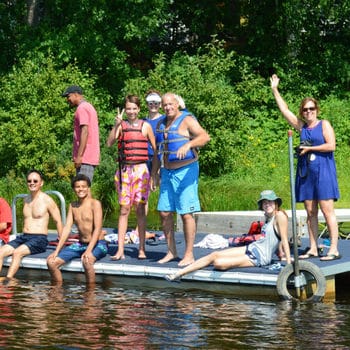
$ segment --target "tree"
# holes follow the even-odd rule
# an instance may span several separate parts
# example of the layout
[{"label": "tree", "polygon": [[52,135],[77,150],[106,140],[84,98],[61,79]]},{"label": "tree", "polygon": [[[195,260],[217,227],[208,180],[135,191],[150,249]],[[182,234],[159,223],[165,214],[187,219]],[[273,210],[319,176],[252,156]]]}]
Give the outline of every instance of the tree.
[{"label": "tree", "polygon": [[335,0],[299,0],[275,1],[264,0],[256,2],[243,1],[245,5],[243,11],[247,19],[242,32],[248,40],[243,52],[252,58],[256,58],[259,71],[265,76],[269,75],[277,68],[281,68],[291,76],[294,86],[304,85],[307,81],[315,86],[315,94],[321,97],[333,90],[335,92],[348,88],[350,83],[349,55],[350,25],[350,2]]},{"label": "tree", "polygon": [[72,126],[73,114],[66,102],[61,96],[62,91],[73,81],[82,86],[101,114],[100,123],[102,130],[108,122],[108,114],[104,113],[104,106],[109,106],[108,96],[103,92],[96,90],[92,93],[95,83],[94,78],[82,73],[74,66],[68,66],[63,70],[58,69],[51,57],[41,59],[23,60],[12,72],[0,80],[2,95],[2,102],[0,108],[0,134],[7,136],[0,139],[0,161],[1,165],[0,176],[3,176],[14,170],[16,174],[26,173],[28,169],[35,167],[44,171],[48,178],[54,178],[60,176],[68,178],[71,174]]}]

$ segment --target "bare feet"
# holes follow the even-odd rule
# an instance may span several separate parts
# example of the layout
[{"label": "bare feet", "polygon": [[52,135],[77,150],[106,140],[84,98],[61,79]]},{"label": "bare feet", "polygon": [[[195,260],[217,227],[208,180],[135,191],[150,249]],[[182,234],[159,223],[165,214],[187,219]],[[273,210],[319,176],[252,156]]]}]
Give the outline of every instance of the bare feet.
[{"label": "bare feet", "polygon": [[183,258],[178,264],[179,267],[183,267],[187,266],[191,264],[195,261],[194,258]]},{"label": "bare feet", "polygon": [[320,258],[321,261],[330,261],[334,260],[341,259],[342,256],[341,256],[338,251],[336,254],[330,253],[329,253],[326,255]]},{"label": "bare feet", "polygon": [[113,256],[111,256],[111,260],[124,260],[125,258],[124,254],[117,254]]},{"label": "bare feet", "polygon": [[169,275],[165,275],[165,279],[170,282],[180,282],[181,277],[176,274],[167,274]]},{"label": "bare feet", "polygon": [[172,254],[174,253],[168,252],[165,257],[159,260],[159,261],[157,262],[161,264],[166,263],[173,260],[177,258],[177,255]]},{"label": "bare feet", "polygon": [[146,259],[147,257],[144,251],[143,250],[139,250],[138,259]]},{"label": "bare feet", "polygon": [[[285,262],[287,261],[287,258],[284,256],[280,258],[280,261]],[[294,258],[292,257],[290,259],[292,264],[294,262]]]},{"label": "bare feet", "polygon": [[316,258],[318,257],[318,253],[311,252],[311,250],[308,251],[308,252],[299,256],[299,259],[303,260],[312,258]]}]

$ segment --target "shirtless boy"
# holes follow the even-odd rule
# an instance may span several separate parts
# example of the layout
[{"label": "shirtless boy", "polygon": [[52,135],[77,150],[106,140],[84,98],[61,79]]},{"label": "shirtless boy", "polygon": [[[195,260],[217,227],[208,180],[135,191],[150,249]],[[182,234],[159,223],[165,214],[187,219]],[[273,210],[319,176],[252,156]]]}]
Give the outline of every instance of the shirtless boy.
[{"label": "shirtless boy", "polygon": [[[95,274],[94,265],[95,261],[100,259],[107,255],[107,246],[102,230],[102,207],[100,201],[94,199],[89,195],[91,183],[89,178],[83,174],[79,174],[72,179],[72,187],[79,201],[70,204],[68,212],[66,225],[64,226],[61,237],[55,251],[47,257],[47,264],[53,281],[58,282],[62,282],[62,275],[60,269],[61,266],[75,258],[81,258],[85,273],[87,285],[95,282]],[[73,223],[77,226],[79,234],[79,241],[61,250],[69,236]]]},{"label": "shirtless boy", "polygon": [[56,224],[58,235],[60,235],[62,228],[62,224],[60,212],[56,204],[52,198],[41,190],[44,183],[43,176],[40,171],[34,170],[30,170],[27,175],[27,184],[30,194],[24,199],[23,216],[24,214],[23,234],[16,237],[16,238],[0,248],[0,272],[2,268],[4,258],[12,255],[12,261],[7,274],[8,279],[14,277],[19,268],[22,258],[27,255],[45,252],[48,242],[47,236],[50,214]]}]

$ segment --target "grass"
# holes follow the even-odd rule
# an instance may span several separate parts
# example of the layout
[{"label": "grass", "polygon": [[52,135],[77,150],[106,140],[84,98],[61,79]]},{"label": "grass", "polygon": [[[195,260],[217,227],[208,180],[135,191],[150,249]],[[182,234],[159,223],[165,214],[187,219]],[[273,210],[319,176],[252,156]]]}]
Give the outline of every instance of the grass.
[{"label": "grass", "polygon": [[[233,174],[222,176],[216,179],[201,177],[199,184],[199,189],[202,211],[225,211],[248,210],[256,210],[256,202],[259,197],[260,192],[266,189],[273,189],[283,200],[283,207],[286,209],[291,209],[291,189],[289,171],[289,159],[282,155],[277,161],[278,167],[266,170],[266,167],[261,166],[261,172],[252,171],[246,170],[243,176],[238,177]],[[336,151],[337,172],[340,194],[340,198],[335,204],[335,208],[346,208],[350,207],[350,183],[348,180],[348,174],[350,167],[350,160],[348,156],[348,148]],[[302,203],[297,203],[297,209],[302,209],[304,208]]]},{"label": "grass", "polygon": [[[202,211],[226,211],[249,210],[257,210],[256,202],[261,191],[265,189],[273,189],[283,200],[283,208],[287,209],[291,209],[291,204],[289,166],[289,160],[285,151],[279,153],[268,155],[270,161],[273,157],[273,162],[267,162],[239,168],[236,173],[225,175],[218,178],[201,177],[199,183],[199,193]],[[350,208],[350,183],[348,180],[348,173],[350,168],[349,147],[337,148],[336,157],[339,187],[341,197],[335,204],[335,208]],[[108,204],[104,203],[105,212],[104,225],[111,227],[117,227],[119,207],[114,187],[100,195],[104,198],[108,200]],[[12,177],[8,177],[0,180],[0,189],[1,195],[11,202],[14,194],[23,193],[27,192],[25,184],[21,184]],[[149,202],[148,228],[152,230],[159,229],[160,225],[159,213],[156,210],[158,195],[158,191],[151,194]],[[137,222],[133,210],[129,219],[129,226],[134,227]],[[72,198],[72,193],[69,185],[67,184],[68,197],[64,192],[67,203],[69,200],[69,194]],[[296,209],[303,209],[303,204],[297,203]],[[50,184],[46,184],[44,189],[52,189]],[[100,198],[97,193],[93,193],[96,198]],[[273,166],[270,164],[278,164],[278,166]],[[93,189],[96,188],[94,183]]]}]

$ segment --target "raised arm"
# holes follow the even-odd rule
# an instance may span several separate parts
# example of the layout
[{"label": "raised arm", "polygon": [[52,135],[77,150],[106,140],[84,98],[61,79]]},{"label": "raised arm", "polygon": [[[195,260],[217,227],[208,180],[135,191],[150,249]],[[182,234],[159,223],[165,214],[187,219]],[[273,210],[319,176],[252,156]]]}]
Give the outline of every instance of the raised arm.
[{"label": "raised arm", "polygon": [[119,136],[121,127],[120,127],[122,120],[124,112],[124,108],[120,113],[119,107],[117,110],[117,114],[115,119],[115,123],[108,136],[106,144],[109,148],[110,147],[115,143],[115,141]]},{"label": "raised arm", "polygon": [[276,101],[278,107],[284,117],[289,124],[298,131],[300,132],[304,124],[304,122],[300,119],[292,112],[289,109],[287,104],[284,100],[280,94],[278,90],[279,80],[278,76],[274,74],[270,79],[272,92]]}]

